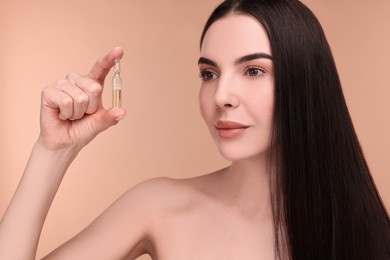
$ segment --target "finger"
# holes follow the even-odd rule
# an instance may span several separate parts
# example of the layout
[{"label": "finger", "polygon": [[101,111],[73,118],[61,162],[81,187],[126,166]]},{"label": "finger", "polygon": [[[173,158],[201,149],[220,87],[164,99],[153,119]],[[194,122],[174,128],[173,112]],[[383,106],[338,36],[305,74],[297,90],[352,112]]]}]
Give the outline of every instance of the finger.
[{"label": "finger", "polygon": [[106,76],[115,62],[115,59],[120,59],[122,58],[124,53],[122,48],[120,47],[116,47],[102,58],[98,60],[87,75],[92,79],[96,81],[103,86],[104,80]]},{"label": "finger", "polygon": [[73,116],[73,101],[71,97],[64,92],[60,90],[53,87],[46,87],[42,92],[42,106],[43,108],[47,108],[52,111],[56,111],[57,114],[58,112],[58,118],[61,120],[67,120]]},{"label": "finger", "polygon": [[[83,117],[86,112],[89,102],[89,97],[82,89],[68,81],[69,80],[61,80],[53,87],[63,92],[68,96],[64,102],[65,102],[67,106],[72,106],[73,115],[69,116],[68,115],[68,119],[73,120],[79,119]],[[67,100],[69,96],[72,100]]]},{"label": "finger", "polygon": [[85,111],[85,113],[90,114],[91,114],[97,111],[97,109],[101,106],[102,102],[101,103],[102,97],[103,87],[98,83],[94,80],[86,76],[84,76],[80,74],[74,73],[69,73],[66,78],[73,83],[82,90],[88,95],[89,101]]},{"label": "finger", "polygon": [[113,108],[108,110],[102,109],[98,111],[98,112],[92,115],[92,116],[96,119],[92,121],[93,123],[92,128],[98,133],[99,133],[114,125],[115,125],[121,120],[125,118],[127,111],[123,108]]}]

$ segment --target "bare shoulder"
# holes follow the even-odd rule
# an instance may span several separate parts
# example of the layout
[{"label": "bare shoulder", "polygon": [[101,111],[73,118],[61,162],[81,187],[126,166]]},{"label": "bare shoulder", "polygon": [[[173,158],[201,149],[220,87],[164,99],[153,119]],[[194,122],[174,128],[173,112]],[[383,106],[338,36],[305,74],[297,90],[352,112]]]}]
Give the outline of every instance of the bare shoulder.
[{"label": "bare shoulder", "polygon": [[165,177],[160,177],[146,180],[135,186],[124,194],[125,200],[127,205],[134,209],[139,209],[146,214],[145,218],[152,222],[151,228],[155,225],[159,225],[163,216],[167,219],[184,214],[188,214],[197,210],[201,207],[213,200],[215,188],[215,184],[218,178],[218,172],[212,173],[190,178],[182,179],[176,179]]},{"label": "bare shoulder", "polygon": [[207,188],[208,184],[212,178],[213,174],[208,174],[206,175],[184,179],[176,179],[165,177],[160,177],[146,180],[130,189],[124,196],[128,197],[127,199],[132,201],[135,200],[138,202],[133,202],[140,206],[146,208],[151,212],[162,214],[165,211],[185,209],[198,202],[208,193]]},{"label": "bare shoulder", "polygon": [[199,198],[194,179],[187,179],[181,180],[162,177],[147,180],[131,188],[121,196],[114,202],[86,228],[74,237],[49,254],[45,259],[125,259],[129,258],[133,259],[145,253],[154,255],[157,241],[161,241],[161,234],[168,223],[177,218],[176,217],[191,211],[197,203]]}]

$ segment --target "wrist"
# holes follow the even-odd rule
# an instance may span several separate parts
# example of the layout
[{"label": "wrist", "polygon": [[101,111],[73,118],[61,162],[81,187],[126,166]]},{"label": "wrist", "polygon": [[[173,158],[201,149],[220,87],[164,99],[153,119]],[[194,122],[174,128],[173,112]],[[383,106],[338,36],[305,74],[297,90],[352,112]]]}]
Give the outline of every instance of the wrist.
[{"label": "wrist", "polygon": [[67,143],[63,143],[56,141],[55,143],[48,141],[41,133],[34,145],[34,148],[36,148],[42,151],[44,151],[48,153],[62,153],[66,154],[68,153],[72,154],[73,153],[77,154],[83,147],[83,146],[72,144]]},{"label": "wrist", "polygon": [[46,143],[40,136],[33,147],[31,156],[43,158],[49,163],[52,162],[59,165],[64,164],[67,166],[71,163],[81,150],[81,147],[75,146],[77,145],[72,146],[54,147]]}]

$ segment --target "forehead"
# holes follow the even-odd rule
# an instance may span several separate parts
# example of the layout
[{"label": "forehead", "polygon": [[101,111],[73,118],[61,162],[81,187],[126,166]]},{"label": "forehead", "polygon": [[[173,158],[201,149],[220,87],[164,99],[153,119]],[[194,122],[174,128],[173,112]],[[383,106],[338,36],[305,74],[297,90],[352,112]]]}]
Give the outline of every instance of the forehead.
[{"label": "forehead", "polygon": [[269,40],[266,32],[260,22],[251,16],[239,14],[240,15],[231,14],[216,21],[211,25],[205,35],[202,45],[201,52],[201,56],[216,59],[224,57],[224,59],[229,58],[235,59],[248,54],[262,52],[271,55],[271,50]]}]

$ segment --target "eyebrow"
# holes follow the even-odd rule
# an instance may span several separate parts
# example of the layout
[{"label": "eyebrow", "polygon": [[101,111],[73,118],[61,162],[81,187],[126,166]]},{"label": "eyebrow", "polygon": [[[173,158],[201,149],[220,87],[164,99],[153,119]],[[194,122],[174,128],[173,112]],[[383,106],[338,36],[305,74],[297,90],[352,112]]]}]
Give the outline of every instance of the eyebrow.
[{"label": "eyebrow", "polygon": [[[247,55],[241,57],[236,60],[234,64],[237,65],[242,64],[242,63],[257,59],[266,59],[273,60],[272,56],[268,54],[264,53],[255,53]],[[198,65],[201,64],[207,64],[216,67],[218,67],[217,63],[214,61],[210,59],[204,57],[200,57],[198,61]]]},{"label": "eyebrow", "polygon": [[253,60],[258,59],[268,59],[273,60],[272,56],[268,54],[264,53],[256,53],[247,55],[244,56],[239,58],[235,61],[235,65],[236,65]]},{"label": "eyebrow", "polygon": [[217,63],[213,61],[210,59],[204,57],[200,57],[198,61],[198,65],[202,64],[206,64],[216,67],[218,67]]}]

